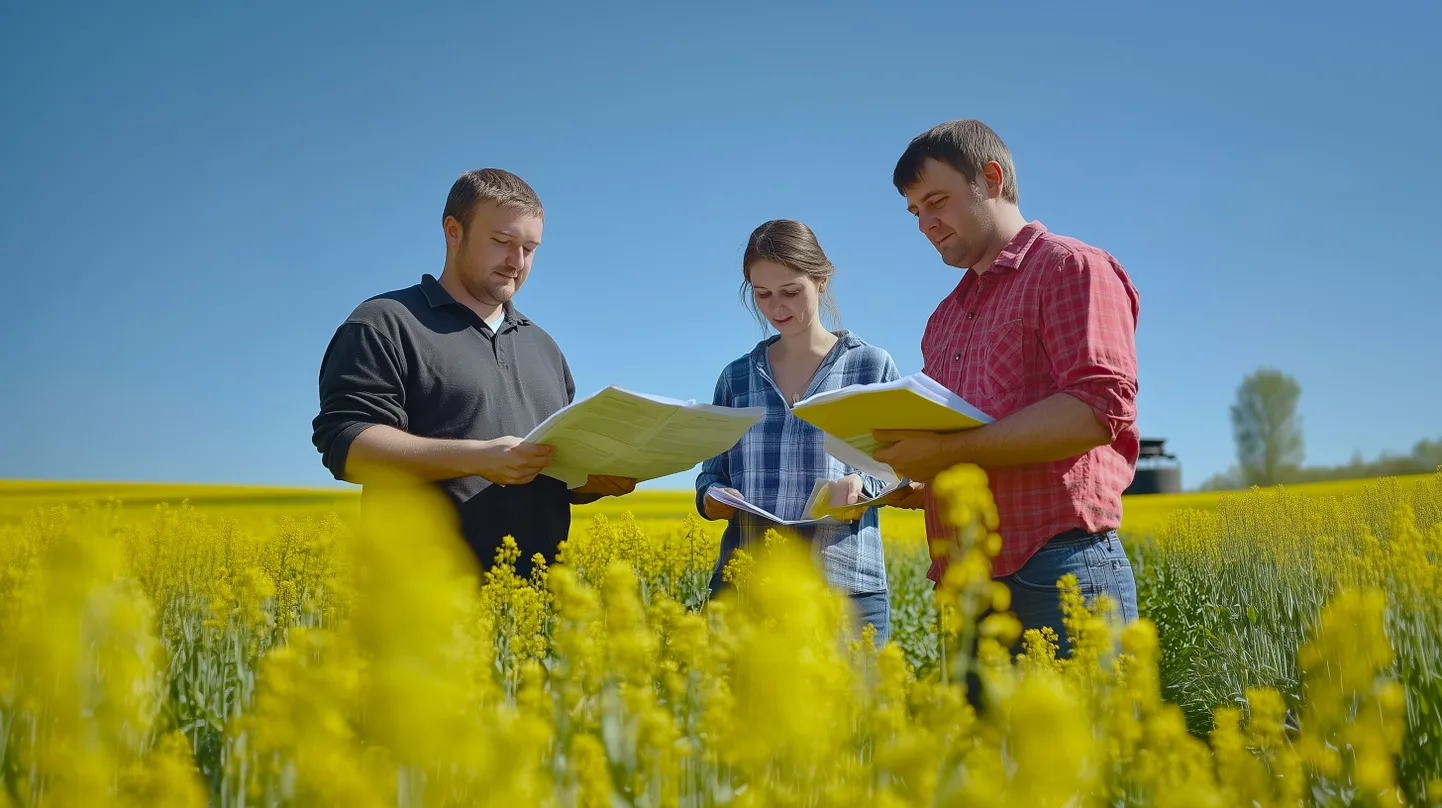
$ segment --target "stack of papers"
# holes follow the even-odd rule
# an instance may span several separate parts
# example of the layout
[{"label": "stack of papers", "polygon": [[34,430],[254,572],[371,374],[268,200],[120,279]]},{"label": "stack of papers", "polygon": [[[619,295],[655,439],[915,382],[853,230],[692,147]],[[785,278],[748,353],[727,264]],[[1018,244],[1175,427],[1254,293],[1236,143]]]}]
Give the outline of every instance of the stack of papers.
[{"label": "stack of papers", "polygon": [[[756,515],[775,523],[786,526],[820,524],[839,524],[845,520],[829,517],[794,519],[784,519],[749,502],[743,497],[738,497],[720,487],[714,487],[709,489],[706,496],[717,501],[731,506],[739,510]],[[818,481],[817,487],[824,489],[826,485],[826,481]],[[812,499],[816,498],[816,489],[813,489]]]},{"label": "stack of papers", "polygon": [[585,484],[590,475],[606,475],[632,478],[643,481],[685,471],[708,459],[732,448],[747,430],[765,415],[764,407],[734,408],[633,392],[610,385],[596,393],[576,401],[548,417],[525,437],[522,442],[555,446],[550,465],[541,473],[564,482],[573,489]]},{"label": "stack of papers", "polygon": [[739,497],[719,487],[714,487],[707,492],[708,497],[746,512],[754,514],[781,525],[839,524],[859,520],[867,508],[879,504],[881,500],[901,486],[902,481],[889,486],[874,496],[851,504],[834,506],[830,504],[830,483],[826,480],[817,480],[802,510],[808,517],[799,519],[784,519],[753,504],[743,497]]},{"label": "stack of papers", "polygon": [[815,395],[796,404],[791,410],[795,415],[824,432],[827,453],[894,486],[901,483],[893,469],[870,456],[882,445],[872,437],[872,431],[894,429],[947,432],[969,429],[991,423],[995,420],[923,373],[917,373],[889,382],[853,385]]}]

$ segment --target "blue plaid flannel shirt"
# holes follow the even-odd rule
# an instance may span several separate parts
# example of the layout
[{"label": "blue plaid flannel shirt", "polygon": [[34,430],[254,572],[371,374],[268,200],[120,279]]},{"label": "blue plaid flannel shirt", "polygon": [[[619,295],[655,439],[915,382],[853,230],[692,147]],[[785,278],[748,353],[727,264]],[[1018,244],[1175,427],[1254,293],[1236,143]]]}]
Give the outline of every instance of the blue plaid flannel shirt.
[{"label": "blue plaid flannel shirt", "polygon": [[[794,416],[771,377],[767,348],[780,337],[775,334],[727,366],[718,379],[713,398],[715,404],[736,407],[765,406],[767,415],[753,425],[731,449],[704,462],[696,482],[696,509],[704,517],[704,496],[711,487],[733,487],[751,502],[783,519],[803,519],[803,508],[817,479],[835,479],[858,470],[828,455],[823,448],[824,432]],[[872,593],[888,589],[877,507],[870,507],[861,519],[846,524],[781,526],[740,510],[725,529],[711,584],[713,594],[722,586],[721,571],[735,549],[760,541],[769,527],[807,541],[819,559],[829,584],[849,594]],[[837,343],[819,366],[805,397],[854,384],[892,381],[899,375],[890,353],[842,330]],[[864,496],[870,496],[885,486],[879,479],[861,472]]]}]

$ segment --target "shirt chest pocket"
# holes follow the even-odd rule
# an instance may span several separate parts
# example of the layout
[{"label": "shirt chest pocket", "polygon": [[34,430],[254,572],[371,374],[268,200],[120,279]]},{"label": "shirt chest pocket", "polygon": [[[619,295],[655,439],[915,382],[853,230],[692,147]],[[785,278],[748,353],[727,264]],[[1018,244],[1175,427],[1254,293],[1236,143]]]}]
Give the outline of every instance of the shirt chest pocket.
[{"label": "shirt chest pocket", "polygon": [[740,408],[751,407],[767,407],[773,404],[773,395],[769,390],[761,388],[733,394],[731,406]]},{"label": "shirt chest pocket", "polygon": [[981,365],[978,376],[979,386],[990,404],[989,413],[995,417],[1001,417],[1017,409],[1025,395],[1027,331],[1021,318],[1001,322],[978,334],[976,340]]}]

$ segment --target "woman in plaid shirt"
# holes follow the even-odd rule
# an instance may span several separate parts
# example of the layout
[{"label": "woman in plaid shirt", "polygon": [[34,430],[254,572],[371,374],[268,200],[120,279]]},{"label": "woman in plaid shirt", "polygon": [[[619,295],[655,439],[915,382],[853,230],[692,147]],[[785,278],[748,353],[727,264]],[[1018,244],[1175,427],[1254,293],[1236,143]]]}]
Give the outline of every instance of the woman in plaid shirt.
[{"label": "woman in plaid shirt", "polygon": [[[821,431],[791,414],[791,406],[808,396],[853,384],[889,381],[899,377],[890,353],[843,330],[832,332],[822,325],[820,310],[837,313],[828,285],[835,271],[808,226],[794,220],[773,220],[752,232],[743,259],[743,291],[749,290],[756,315],[778,331],[726,366],[717,382],[712,403],[735,407],[765,406],[767,414],[729,450],[705,462],[696,482],[696,508],[707,519],[728,521],[710,586],[713,596],[722,587],[722,570],[735,549],[761,540],[773,523],[705,496],[713,488],[727,489],[783,519],[806,518],[803,509],[817,479],[831,480],[831,502],[846,505],[880,491],[885,484],[826,454]],[[811,545],[830,584],[849,595],[858,609],[858,625],[874,624],[879,645],[889,637],[889,596],[877,509],[870,506],[859,520],[836,525],[797,525],[783,528]]]}]

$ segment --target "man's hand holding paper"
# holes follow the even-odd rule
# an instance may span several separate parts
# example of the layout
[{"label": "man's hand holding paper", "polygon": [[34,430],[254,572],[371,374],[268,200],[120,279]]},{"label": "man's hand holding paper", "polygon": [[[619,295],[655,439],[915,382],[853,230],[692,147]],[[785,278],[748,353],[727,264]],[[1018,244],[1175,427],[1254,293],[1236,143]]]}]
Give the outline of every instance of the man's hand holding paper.
[{"label": "man's hand holding paper", "polygon": [[488,441],[476,441],[474,460],[475,473],[484,478],[503,485],[520,485],[528,483],[547,468],[554,453],[554,448],[548,445],[523,443],[521,438],[504,437]]},{"label": "man's hand holding paper", "polygon": [[899,487],[892,491],[884,497],[881,504],[892,507],[914,510],[923,508],[925,504],[927,485],[923,483],[913,481]]},{"label": "man's hand holding paper", "polygon": [[873,438],[882,445],[872,453],[873,459],[889,466],[897,475],[921,482],[928,482],[941,472],[955,464],[955,451],[949,439],[954,436],[944,433],[908,430],[878,430],[873,432]]},{"label": "man's hand holding paper", "polygon": [[576,504],[587,504],[608,496],[623,496],[633,491],[638,481],[634,478],[604,475],[589,475],[586,483],[579,487],[572,490],[572,501]]}]

